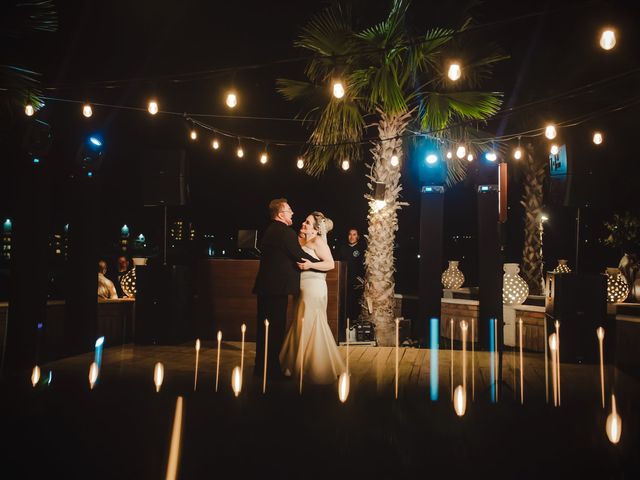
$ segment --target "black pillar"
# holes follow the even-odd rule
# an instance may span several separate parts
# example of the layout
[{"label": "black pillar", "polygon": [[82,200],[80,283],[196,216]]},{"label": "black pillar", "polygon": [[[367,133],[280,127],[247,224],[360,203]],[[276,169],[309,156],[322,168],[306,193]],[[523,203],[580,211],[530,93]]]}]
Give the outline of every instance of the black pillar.
[{"label": "black pillar", "polygon": [[418,318],[412,324],[412,336],[418,340],[421,346],[428,346],[429,326],[430,318],[441,318],[441,307],[442,289],[441,280],[443,241],[443,220],[444,186],[422,186],[421,193],[420,239],[419,284],[419,311]]}]

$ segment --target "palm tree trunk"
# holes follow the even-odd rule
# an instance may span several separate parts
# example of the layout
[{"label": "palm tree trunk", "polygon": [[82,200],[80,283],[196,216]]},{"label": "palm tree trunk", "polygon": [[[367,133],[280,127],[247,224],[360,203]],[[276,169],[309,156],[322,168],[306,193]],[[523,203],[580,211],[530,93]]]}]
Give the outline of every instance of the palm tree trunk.
[{"label": "palm tree trunk", "polygon": [[522,275],[529,287],[530,293],[540,295],[544,289],[544,282],[542,268],[542,224],[543,184],[546,172],[545,168],[546,162],[535,157],[530,146],[525,149],[524,159],[525,163],[524,191],[521,203],[525,210],[524,228],[525,232],[523,251]]},{"label": "palm tree trunk", "polygon": [[[393,249],[396,232],[398,228],[397,211],[408,203],[398,201],[402,188],[400,184],[402,155],[402,135],[410,119],[410,114],[388,115],[379,110],[380,119],[377,125],[379,135],[379,139],[371,150],[373,163],[368,165],[371,169],[368,186],[370,192],[364,196],[369,201],[368,230],[366,237],[368,244],[365,254],[365,274],[363,311],[364,317],[372,321],[376,328],[376,337],[379,345],[389,346],[394,344],[395,338],[393,313],[394,309],[395,274],[395,261]],[[385,199],[386,205],[381,208],[376,206],[373,196],[375,186],[374,181],[386,184]],[[401,163],[397,166],[391,165],[391,158],[395,154]]]}]

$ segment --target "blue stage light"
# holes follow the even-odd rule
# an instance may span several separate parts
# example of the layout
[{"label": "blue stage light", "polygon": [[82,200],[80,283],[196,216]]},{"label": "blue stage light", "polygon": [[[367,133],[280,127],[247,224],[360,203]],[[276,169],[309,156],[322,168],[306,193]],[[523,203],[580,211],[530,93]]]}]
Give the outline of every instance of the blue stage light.
[{"label": "blue stage light", "polygon": [[93,172],[89,171],[87,174],[87,175],[90,179],[93,175]]},{"label": "blue stage light", "polygon": [[439,318],[431,318],[430,321],[430,398],[433,402],[438,400],[438,388],[439,384],[438,375],[438,361],[439,339]]},{"label": "blue stage light", "polygon": [[35,157],[33,159],[33,163],[36,164],[40,163],[40,159]]},{"label": "blue stage light", "polygon": [[101,147],[103,144],[101,140],[95,136],[91,136],[89,139],[89,142],[93,145],[97,147]]},{"label": "blue stage light", "polygon": [[495,162],[497,160],[497,156],[495,152],[491,151],[486,153],[485,154],[486,161],[487,160],[491,162]]},{"label": "blue stage light", "polygon": [[426,163],[430,165],[434,165],[438,160],[438,156],[435,154],[431,153],[426,156]]}]

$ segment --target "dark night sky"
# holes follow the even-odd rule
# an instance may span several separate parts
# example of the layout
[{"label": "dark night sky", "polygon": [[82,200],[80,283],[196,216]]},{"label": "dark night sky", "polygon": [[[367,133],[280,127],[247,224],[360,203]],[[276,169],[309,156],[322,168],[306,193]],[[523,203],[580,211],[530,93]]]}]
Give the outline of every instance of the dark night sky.
[{"label": "dark night sky", "polygon": [[[217,75],[201,80],[176,84],[160,77],[171,74],[262,63],[300,55],[292,46],[300,27],[324,2],[195,2],[121,1],[103,2],[57,2],[61,29],[55,34],[38,34],[34,40],[3,48],[6,61],[43,72],[45,85],[61,86],[47,95],[114,104],[144,106],[150,94],[157,94],[163,110],[229,114],[223,102],[224,92],[233,81],[241,98],[234,115],[292,117],[299,111],[275,93],[276,77],[301,78],[301,63]],[[349,225],[366,226],[364,165],[353,166],[347,174],[335,168],[319,179],[311,178],[295,169],[296,148],[272,148],[269,166],[258,164],[259,145],[245,144],[246,157],[241,161],[234,157],[235,143],[225,140],[220,153],[214,154],[203,134],[195,145],[187,139],[186,123],[178,117],[151,117],[145,113],[95,108],[90,122],[81,117],[79,106],[50,103],[40,115],[52,125],[54,143],[49,162],[54,171],[52,229],[66,223],[66,169],[82,138],[89,132],[102,132],[109,150],[101,172],[103,239],[115,237],[121,224],[127,222],[135,234],[143,230],[149,238],[158,229],[159,211],[141,207],[141,159],[149,147],[186,148],[190,166],[191,203],[184,215],[193,219],[201,231],[231,234],[239,228],[259,228],[266,222],[266,203],[275,196],[289,197],[299,223],[307,212],[318,208],[334,219],[337,233],[341,238]],[[639,67],[640,47],[638,32],[640,17],[632,2],[527,2],[485,1],[472,10],[478,23],[494,22],[537,11],[549,11],[546,15],[488,28],[478,38],[496,42],[512,57],[501,64],[486,88],[505,92],[505,104],[519,105]],[[636,191],[640,170],[634,156],[637,143],[634,121],[638,106],[561,132],[589,197],[592,235],[596,235],[603,216],[611,210],[630,209],[640,214]],[[565,120],[640,94],[637,74],[624,80],[571,99],[547,103],[502,120],[491,121],[486,130],[511,132],[537,128],[549,120]],[[419,216],[417,168],[410,152],[410,161],[403,168],[404,198],[412,204],[400,214],[399,240],[406,272],[415,257]],[[474,176],[446,194],[446,235],[475,233]],[[232,132],[264,138],[304,139],[306,132],[294,123],[212,118],[209,123]],[[457,24],[466,2],[428,2],[415,0],[411,10],[411,24],[417,33],[431,26]],[[571,230],[567,225],[576,210],[557,208],[548,227],[548,258],[573,256]],[[521,252],[519,190],[516,185],[510,192],[511,213],[508,258],[518,262]],[[617,26],[619,46],[608,54],[597,48],[598,30],[607,24]],[[388,2],[360,2],[355,11],[367,12],[363,22],[379,18]],[[143,78],[114,89],[97,88],[92,81]],[[11,215],[8,192],[9,179],[4,176],[0,215]],[[589,138],[596,126],[605,133],[605,144],[596,149]],[[445,246],[445,256],[460,254],[452,245]],[[544,142],[537,146],[542,155],[547,147]],[[517,165],[512,166],[513,178],[517,178]]]}]

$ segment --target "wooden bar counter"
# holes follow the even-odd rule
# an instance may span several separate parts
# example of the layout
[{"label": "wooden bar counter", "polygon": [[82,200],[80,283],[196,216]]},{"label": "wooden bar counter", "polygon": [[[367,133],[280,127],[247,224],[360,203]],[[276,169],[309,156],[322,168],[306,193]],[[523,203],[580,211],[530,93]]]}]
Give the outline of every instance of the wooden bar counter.
[{"label": "wooden bar counter", "polygon": [[[244,322],[247,327],[245,340],[255,342],[256,328],[257,300],[252,291],[260,260],[209,259],[199,262],[197,272],[197,318],[196,333],[201,339],[215,340],[218,329],[222,331],[224,340],[236,341],[241,339],[241,326]],[[328,323],[337,341],[338,335],[338,322],[345,304],[346,286],[346,263],[337,261],[335,268],[327,273],[328,297]],[[295,299],[290,295],[288,311],[287,328],[293,320]]]}]

